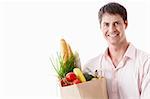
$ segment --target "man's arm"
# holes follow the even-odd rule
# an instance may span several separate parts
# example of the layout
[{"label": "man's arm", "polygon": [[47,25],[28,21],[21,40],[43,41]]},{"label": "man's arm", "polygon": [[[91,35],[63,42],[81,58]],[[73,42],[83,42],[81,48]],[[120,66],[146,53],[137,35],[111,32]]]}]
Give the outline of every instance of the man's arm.
[{"label": "man's arm", "polygon": [[100,63],[99,65],[100,62],[99,61],[101,57],[100,55],[98,56],[97,56],[87,61],[85,65],[83,66],[82,70],[85,74],[85,72],[89,74],[94,75],[95,71],[97,68],[98,66],[99,68]]},{"label": "man's arm", "polygon": [[139,99],[150,99],[150,56],[144,64],[144,67],[143,71],[144,69],[143,73],[143,77],[141,85],[141,98]]}]

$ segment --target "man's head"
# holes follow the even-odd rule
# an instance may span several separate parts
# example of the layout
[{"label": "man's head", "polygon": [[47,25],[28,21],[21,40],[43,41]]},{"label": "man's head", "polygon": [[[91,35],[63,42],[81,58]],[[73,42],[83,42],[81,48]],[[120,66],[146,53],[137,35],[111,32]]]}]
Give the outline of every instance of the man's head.
[{"label": "man's head", "polygon": [[100,9],[99,14],[100,27],[102,31],[105,38],[111,47],[112,46],[119,46],[123,44],[126,44],[127,42],[125,34],[125,29],[126,29],[128,24],[127,17],[127,12],[125,8],[121,5],[117,3],[109,3],[105,5]]},{"label": "man's head", "polygon": [[100,9],[98,15],[100,24],[102,20],[102,18],[104,13],[115,14],[119,14],[122,18],[124,21],[124,22],[127,21],[127,13],[126,8],[121,5],[118,3],[111,2],[113,3],[109,3],[105,5]]}]

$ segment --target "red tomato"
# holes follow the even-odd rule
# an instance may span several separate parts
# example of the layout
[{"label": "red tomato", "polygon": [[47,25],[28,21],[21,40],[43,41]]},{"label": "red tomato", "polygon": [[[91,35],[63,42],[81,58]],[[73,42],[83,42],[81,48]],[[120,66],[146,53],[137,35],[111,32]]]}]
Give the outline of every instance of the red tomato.
[{"label": "red tomato", "polygon": [[62,87],[67,86],[69,85],[66,80],[66,78],[64,78],[60,80],[61,85]]},{"label": "red tomato", "polygon": [[72,82],[77,79],[76,75],[72,72],[70,72],[66,74],[66,80],[70,82]]},{"label": "red tomato", "polygon": [[62,78],[60,81],[62,87],[63,87],[65,83]]},{"label": "red tomato", "polygon": [[77,84],[82,82],[78,79],[77,79],[73,81],[73,84]]}]

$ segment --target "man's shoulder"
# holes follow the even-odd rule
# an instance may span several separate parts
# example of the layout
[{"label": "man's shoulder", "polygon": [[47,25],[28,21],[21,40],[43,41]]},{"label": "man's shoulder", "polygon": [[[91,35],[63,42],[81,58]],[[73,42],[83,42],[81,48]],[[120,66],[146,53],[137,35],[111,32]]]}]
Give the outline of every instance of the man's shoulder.
[{"label": "man's shoulder", "polygon": [[[137,53],[136,58],[138,62],[139,64],[140,62],[140,67],[139,68],[142,70],[146,71],[150,70],[150,54],[142,50],[138,49],[137,48],[137,52],[135,53]],[[141,68],[142,68],[143,69],[141,69]]]},{"label": "man's shoulder", "polygon": [[[138,49],[137,48],[137,52],[135,53],[137,53],[136,57],[136,61],[138,61],[135,63],[139,64],[139,68],[138,68],[140,75],[148,74],[146,73],[150,72],[150,54],[142,50]],[[144,73],[145,74],[143,74],[143,73]]]},{"label": "man's shoulder", "polygon": [[102,56],[102,54],[101,54],[99,55],[98,55],[90,59],[85,63],[87,64],[93,64],[98,62]]},{"label": "man's shoulder", "polygon": [[141,58],[145,60],[150,59],[150,54],[140,49],[137,49],[137,53],[136,51],[137,55],[136,53],[137,56],[135,56]]}]

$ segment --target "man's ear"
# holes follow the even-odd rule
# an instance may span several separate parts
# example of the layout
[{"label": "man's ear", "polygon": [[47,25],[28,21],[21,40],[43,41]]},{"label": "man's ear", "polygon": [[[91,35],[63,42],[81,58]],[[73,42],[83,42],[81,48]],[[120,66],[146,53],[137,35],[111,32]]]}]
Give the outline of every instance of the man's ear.
[{"label": "man's ear", "polygon": [[100,26],[100,30],[101,28],[101,22],[99,22]]},{"label": "man's ear", "polygon": [[128,21],[126,19],[124,23],[125,23],[125,29],[126,29],[128,25]]}]

